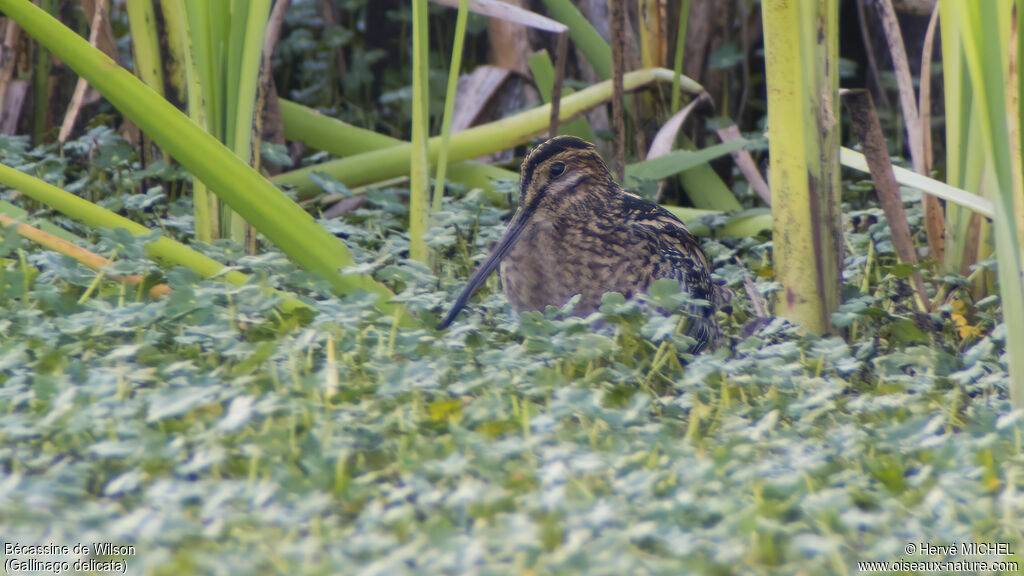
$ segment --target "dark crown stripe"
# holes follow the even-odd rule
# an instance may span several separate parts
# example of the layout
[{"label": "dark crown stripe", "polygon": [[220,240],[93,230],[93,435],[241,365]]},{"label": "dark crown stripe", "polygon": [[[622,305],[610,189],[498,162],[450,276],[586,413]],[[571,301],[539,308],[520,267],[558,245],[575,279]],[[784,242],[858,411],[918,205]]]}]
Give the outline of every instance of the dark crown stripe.
[{"label": "dark crown stripe", "polygon": [[593,145],[579,138],[571,136],[559,136],[541,144],[532,151],[523,162],[521,174],[521,187],[524,191],[533,178],[536,167],[551,158],[568,150],[575,149],[593,149]]}]

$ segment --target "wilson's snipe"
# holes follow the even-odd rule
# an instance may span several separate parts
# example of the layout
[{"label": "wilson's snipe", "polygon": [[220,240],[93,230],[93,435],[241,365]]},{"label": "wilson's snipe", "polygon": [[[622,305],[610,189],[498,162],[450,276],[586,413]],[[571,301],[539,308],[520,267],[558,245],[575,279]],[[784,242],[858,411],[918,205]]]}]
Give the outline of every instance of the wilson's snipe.
[{"label": "wilson's snipe", "polygon": [[692,297],[710,302],[709,306],[693,307],[690,335],[697,340],[693,352],[717,342],[721,335],[715,315],[718,287],[711,281],[709,264],[696,239],[672,213],[620,187],[613,179],[605,163],[589,142],[570,136],[558,136],[536,147],[522,164],[520,205],[503,235],[483,265],[476,272],[438,328],[446,328],[481,284],[499,266],[505,293],[517,311],[541,309],[548,305],[561,306],[576,294],[582,295],[573,312],[584,316],[598,309],[603,293],[616,291],[628,298],[647,289],[654,279],[675,278]]}]

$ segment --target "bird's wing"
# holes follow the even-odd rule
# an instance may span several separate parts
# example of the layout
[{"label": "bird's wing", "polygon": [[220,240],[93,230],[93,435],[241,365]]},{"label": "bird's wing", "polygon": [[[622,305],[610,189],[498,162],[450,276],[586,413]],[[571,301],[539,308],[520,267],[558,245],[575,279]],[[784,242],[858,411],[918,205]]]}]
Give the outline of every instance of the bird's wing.
[{"label": "bird's wing", "polygon": [[711,267],[697,239],[675,215],[658,205],[627,193],[623,202],[623,216],[635,223],[638,229],[648,231],[643,236],[654,245],[656,251],[665,265],[657,266],[652,279],[671,278],[680,282],[691,297],[707,301],[710,305],[691,309],[697,317],[690,334],[698,341],[692,352],[700,351],[709,341],[716,342],[722,336],[715,317],[718,300],[717,287],[711,279]]},{"label": "bird's wing", "polygon": [[656,274],[654,278],[674,278],[685,284],[687,291],[695,298],[713,301],[714,285],[710,277],[711,267],[697,239],[675,215],[658,205],[628,193],[623,204],[624,216],[635,223],[639,228],[649,230],[650,234],[644,235],[656,244],[656,248],[670,266],[665,267]]}]

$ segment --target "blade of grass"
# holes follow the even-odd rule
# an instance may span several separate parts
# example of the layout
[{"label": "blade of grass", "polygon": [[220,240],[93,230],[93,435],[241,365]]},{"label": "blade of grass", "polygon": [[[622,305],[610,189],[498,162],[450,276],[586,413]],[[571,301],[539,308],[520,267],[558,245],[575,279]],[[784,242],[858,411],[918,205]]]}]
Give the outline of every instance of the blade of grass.
[{"label": "blade of grass", "polygon": [[[913,188],[969,210],[990,219],[994,217],[994,208],[992,202],[980,196],[898,166],[894,166],[893,171],[897,182],[902,185]],[[840,163],[844,166],[862,172],[871,174],[867,160],[863,154],[854,150],[843,147],[840,151]]]},{"label": "blade of grass", "polygon": [[[236,155],[248,164],[258,167],[259,149],[260,144],[258,135],[254,133],[254,122],[260,69],[262,58],[263,39],[271,7],[271,0],[249,0],[241,38],[234,38],[231,53],[238,52],[238,69],[229,71],[237,77],[233,100],[229,100],[228,111],[233,129],[231,145]],[[232,211],[230,237],[243,244],[248,244],[249,253],[255,251],[254,235],[248,232],[249,225],[237,211]],[[232,20],[241,20],[240,15],[232,13]]]},{"label": "blade of grass", "polygon": [[[222,83],[224,97],[220,104],[224,113],[225,125],[221,140],[247,163],[249,163],[248,150],[243,155],[239,153],[240,149],[236,145],[236,139],[239,135],[237,125],[239,118],[232,112],[236,110],[242,96],[241,78],[243,67],[244,48],[252,4],[252,0],[241,0],[230,3],[230,10],[226,16],[228,20],[227,27],[229,34],[215,39],[222,42],[226,56],[222,61],[224,74],[219,77]],[[251,126],[251,117],[242,123]]]},{"label": "blade of grass", "polygon": [[[206,54],[204,59],[209,61],[209,76],[202,79],[207,90],[208,117],[212,134],[230,147],[228,137],[233,134],[229,127],[230,117],[227,111],[230,102],[229,97],[233,83],[229,82],[227,76],[232,57],[229,40],[231,36],[231,2],[210,2],[199,0],[195,9],[206,20],[210,51]],[[188,6],[189,11],[193,10],[192,6]]]},{"label": "blade of grass", "polygon": [[737,141],[725,142],[698,150],[676,150],[662,156],[629,165],[626,170],[627,180],[643,179],[658,180],[677,174],[720,157],[724,156],[744,147],[749,142],[742,139]]},{"label": "blade of grass", "polygon": [[[196,55],[204,53],[196,44],[206,41],[198,30],[194,30],[186,12],[185,0],[174,0],[166,3],[168,9],[173,11],[178,20],[183,48],[188,115],[202,129],[209,132],[203,86],[201,82],[201,72]],[[194,227],[196,238],[207,243],[220,236],[220,218],[219,201],[211,194],[201,179],[193,175],[192,184]]]},{"label": "blade of grass", "polygon": [[[165,94],[161,51],[153,0],[128,0],[125,5],[129,18],[132,46],[132,62],[135,73],[145,84],[162,96]],[[159,153],[164,162],[168,160],[167,153],[157,152],[149,135],[142,133],[142,157],[145,165],[156,160],[155,154]]]},{"label": "blade of grass", "polygon": [[678,78],[682,76],[682,64],[684,55],[689,13],[690,9],[690,0],[682,0],[680,7],[680,12],[677,33],[677,40],[675,49],[674,68],[675,78],[673,81],[673,86],[671,100],[671,110],[673,114],[678,112],[680,104],[680,93],[678,89]]},{"label": "blade of grass", "polygon": [[468,8],[469,0],[460,0],[458,10],[453,45],[442,124],[441,144],[436,168],[435,185],[432,204],[432,210],[437,211],[441,209],[446,176],[448,151],[458,78],[461,67],[461,62],[468,15]]},{"label": "blade of grass", "polygon": [[[983,191],[981,175],[988,160],[983,154],[970,153],[982,149],[981,128],[966,67],[961,29],[954,0],[939,0],[940,16],[939,20],[943,67],[946,155],[946,181],[953,186],[981,195]],[[981,222],[968,211],[955,204],[946,204],[946,251],[943,265],[945,270],[967,276],[970,272],[970,268],[980,257],[978,249],[981,244]]]}]

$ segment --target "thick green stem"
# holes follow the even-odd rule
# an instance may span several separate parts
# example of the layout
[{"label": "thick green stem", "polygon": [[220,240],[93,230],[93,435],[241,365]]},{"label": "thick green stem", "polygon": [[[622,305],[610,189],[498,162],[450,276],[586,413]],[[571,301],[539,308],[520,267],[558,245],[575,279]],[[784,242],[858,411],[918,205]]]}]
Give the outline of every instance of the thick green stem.
[{"label": "thick green stem", "polygon": [[427,0],[413,0],[413,93],[411,143],[412,148],[409,166],[410,180],[410,221],[409,225],[410,245],[410,254],[413,259],[426,263],[429,256],[429,250],[423,239],[429,223],[430,200],[429,195],[429,179],[427,153],[427,144],[429,136],[429,102],[428,65],[429,52],[428,35]]},{"label": "thick green stem", "polygon": [[[402,176],[408,173],[412,149],[411,143],[395,147],[361,154],[312,166],[279,175],[272,179],[276,184],[295,186],[300,197],[316,194],[320,188],[309,177],[314,172],[324,172],[349,186],[358,186]],[[459,162],[522,144],[549,129],[550,103],[485,125],[476,126],[452,135],[449,153],[449,162]],[[606,81],[586,88],[561,100],[560,121],[565,121],[611,98],[611,81]],[[630,72],[624,76],[625,90],[633,90],[657,82],[672,83],[673,71],[665,69],[646,69]],[[439,137],[430,138],[428,153],[430,162],[436,162],[441,143]],[[682,89],[698,93],[703,88],[691,79],[682,77]]]},{"label": "thick green stem", "polygon": [[764,0],[763,5],[769,132],[770,137],[774,258],[776,275],[783,287],[776,312],[812,332],[822,334],[832,331],[831,315],[838,307],[840,297],[841,237],[838,122],[838,2],[834,0],[801,3],[784,0]]}]

